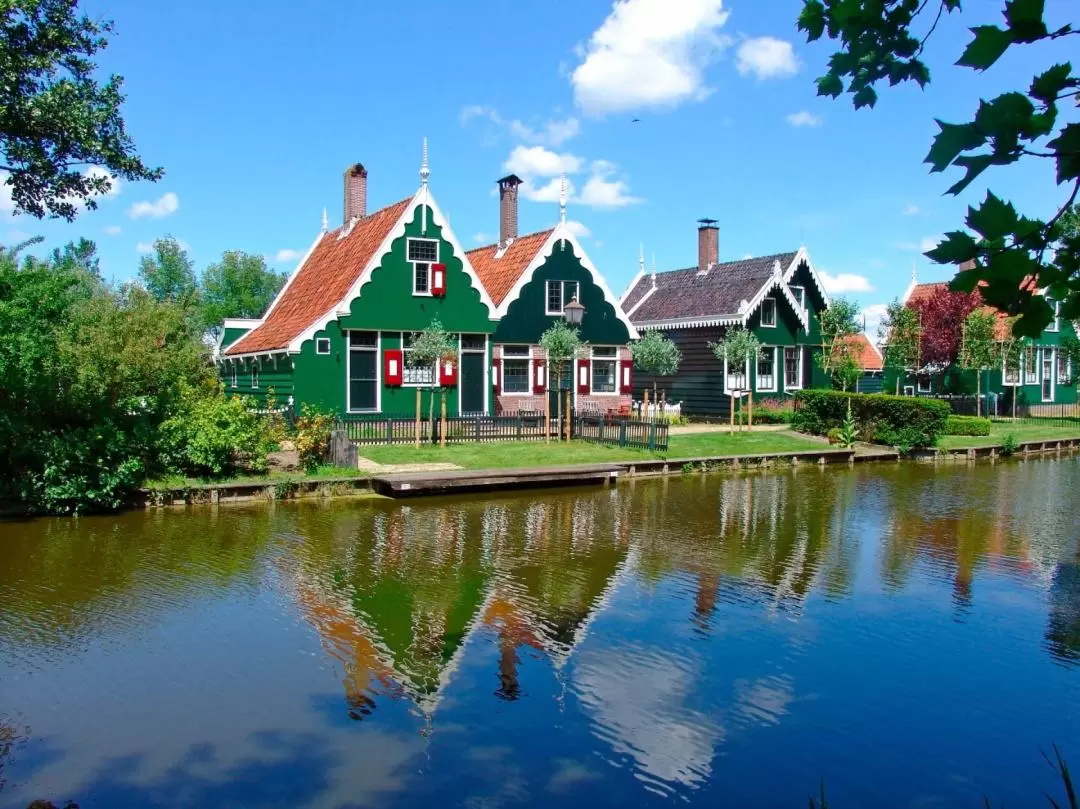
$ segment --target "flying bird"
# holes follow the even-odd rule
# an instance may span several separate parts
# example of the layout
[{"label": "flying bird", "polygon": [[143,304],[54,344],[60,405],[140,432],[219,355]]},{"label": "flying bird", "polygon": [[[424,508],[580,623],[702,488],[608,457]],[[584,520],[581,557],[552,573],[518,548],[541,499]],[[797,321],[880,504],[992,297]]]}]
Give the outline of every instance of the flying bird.
[{"label": "flying bird", "polygon": [[640,122],[640,119],[635,117],[636,118],[632,118],[631,123],[636,123]]}]

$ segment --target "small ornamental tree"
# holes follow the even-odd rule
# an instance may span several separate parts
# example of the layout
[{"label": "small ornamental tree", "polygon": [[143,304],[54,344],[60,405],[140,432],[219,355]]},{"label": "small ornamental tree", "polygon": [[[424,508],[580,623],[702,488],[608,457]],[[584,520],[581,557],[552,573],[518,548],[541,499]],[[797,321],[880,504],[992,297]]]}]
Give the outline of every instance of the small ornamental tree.
[{"label": "small ornamental tree", "polygon": [[855,355],[848,351],[835,362],[832,378],[835,385],[843,391],[854,390],[863,374],[863,369]]},{"label": "small ornamental tree", "polygon": [[[440,442],[445,445],[445,390],[440,386],[440,363],[457,361],[457,342],[454,335],[444,329],[437,316],[422,332],[412,334],[409,350],[405,355],[408,366],[414,369],[433,369],[433,374],[429,388],[429,431],[433,426],[435,392],[439,391],[441,395],[441,419]],[[421,434],[421,388],[416,388],[416,446],[419,446]]]},{"label": "small ornamental tree", "polygon": [[[729,330],[723,340],[708,344],[715,357],[723,362],[726,358],[729,367],[744,369],[749,362],[753,366],[760,356],[761,344],[757,337],[745,328],[740,327]],[[751,381],[747,377],[748,427],[752,427],[753,409],[753,401]],[[733,429],[735,417],[735,402],[732,396],[731,419]]]},{"label": "small ornamental tree", "polygon": [[1014,335],[1010,322],[1006,332],[1007,338],[998,345],[998,352],[1004,371],[1006,384],[1012,384],[1012,416],[1016,417],[1018,388],[1022,381],[1021,376],[1021,364],[1025,346],[1025,339]]},{"label": "small ornamental tree", "polygon": [[822,352],[817,359],[821,367],[837,385],[841,383],[836,377],[836,368],[842,361],[849,370],[852,363],[845,362],[853,353],[852,337],[859,333],[858,315],[859,309],[856,304],[841,297],[832,300],[829,306],[820,313],[820,325],[822,341]]},{"label": "small ornamental tree", "polygon": [[920,332],[919,317],[915,310],[902,304],[899,300],[895,300],[887,306],[886,316],[880,327],[879,336],[882,342],[885,366],[894,369],[896,373],[896,396],[900,393],[901,378],[908,369],[917,369],[919,364]]},{"label": "small ornamental tree", "polygon": [[920,368],[936,368],[940,374],[942,381],[949,366],[957,364],[960,356],[963,327],[966,318],[980,303],[978,295],[973,293],[955,292],[942,288],[930,295],[909,304],[919,318],[920,341],[919,356]]},{"label": "small ornamental tree", "polygon": [[[550,391],[551,370],[554,369],[556,377],[556,390],[561,391],[564,366],[575,358],[586,344],[581,341],[579,331],[560,320],[556,322],[543,333],[539,342],[546,355],[548,371],[548,387]],[[557,421],[561,437],[562,421],[562,398],[560,394],[557,398]],[[545,435],[548,434],[548,419],[545,419]],[[568,430],[567,441],[570,438]]]},{"label": "small ornamental tree", "polygon": [[[648,330],[640,340],[630,346],[635,366],[645,373],[653,376],[653,401],[657,402],[656,391],[656,376],[673,376],[677,373],[681,358],[681,353],[675,343],[656,330]],[[648,392],[646,390],[642,416],[647,415],[648,403]]]},{"label": "small ornamental tree", "polygon": [[997,316],[991,311],[981,308],[968,313],[963,325],[962,346],[959,365],[963,368],[974,371],[976,376],[976,415],[981,417],[981,378],[983,372],[991,369],[997,364],[998,352],[996,337]]}]

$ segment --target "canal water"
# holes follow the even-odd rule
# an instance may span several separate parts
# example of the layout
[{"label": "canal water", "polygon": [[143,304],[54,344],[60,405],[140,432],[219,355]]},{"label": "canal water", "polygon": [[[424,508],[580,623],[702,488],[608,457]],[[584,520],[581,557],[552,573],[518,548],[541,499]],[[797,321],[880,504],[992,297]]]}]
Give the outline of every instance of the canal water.
[{"label": "canal water", "polygon": [[624,483],[614,488],[410,502],[350,501],[131,513],[112,517],[0,522],[0,808],[24,807],[34,798],[112,809],[159,807],[594,807],[676,804],[711,807],[804,807],[824,783],[831,807],[919,807],[1046,806],[1044,793],[1062,791],[1042,753],[1055,745],[1080,771],[1080,459],[982,465],[809,468],[731,476],[696,475]]}]

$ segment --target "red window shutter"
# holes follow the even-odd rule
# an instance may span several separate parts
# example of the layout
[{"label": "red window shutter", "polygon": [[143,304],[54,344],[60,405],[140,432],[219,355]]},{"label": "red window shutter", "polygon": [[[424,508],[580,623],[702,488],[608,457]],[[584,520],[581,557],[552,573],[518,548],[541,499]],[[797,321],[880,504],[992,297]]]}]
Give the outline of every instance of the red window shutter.
[{"label": "red window shutter", "polygon": [[542,358],[534,361],[534,370],[533,391],[534,395],[540,395],[544,394],[546,387],[546,362]]},{"label": "red window shutter", "polygon": [[457,383],[457,367],[456,362],[452,359],[445,359],[439,362],[439,385],[445,387],[454,387]]},{"label": "red window shutter", "polygon": [[590,361],[587,359],[578,359],[578,393],[587,395],[590,391],[589,375],[590,371]]},{"label": "red window shutter", "polygon": [[631,395],[633,390],[633,360],[622,360],[620,363],[620,393],[623,395]]},{"label": "red window shutter", "polygon": [[388,349],[384,351],[384,381],[386,385],[395,386],[401,385],[403,380],[403,351],[396,349]]},{"label": "red window shutter", "polygon": [[431,288],[432,294],[436,296],[445,296],[446,292],[446,265],[441,263],[436,263],[431,266],[432,273]]},{"label": "red window shutter", "polygon": [[501,391],[501,360],[497,358],[492,360],[492,373],[494,389],[494,394],[499,395]]}]

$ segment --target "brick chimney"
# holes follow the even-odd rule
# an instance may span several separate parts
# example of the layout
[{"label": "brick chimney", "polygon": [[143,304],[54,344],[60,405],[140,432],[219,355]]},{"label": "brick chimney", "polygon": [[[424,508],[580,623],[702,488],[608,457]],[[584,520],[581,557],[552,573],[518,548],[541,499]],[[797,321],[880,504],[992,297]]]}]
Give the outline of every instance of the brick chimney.
[{"label": "brick chimney", "polygon": [[366,216],[367,180],[367,171],[362,164],[358,163],[347,168],[344,173],[343,225],[347,228],[353,220]]},{"label": "brick chimney", "polygon": [[705,218],[698,220],[698,270],[703,273],[707,272],[710,268],[718,263],[719,243],[719,234],[716,220]]},{"label": "brick chimney", "polygon": [[511,174],[497,181],[499,190],[500,216],[500,225],[499,246],[504,247],[518,235],[518,188],[523,181],[515,175]]}]

